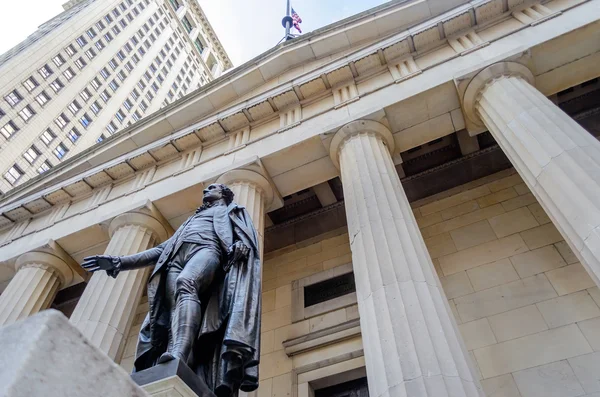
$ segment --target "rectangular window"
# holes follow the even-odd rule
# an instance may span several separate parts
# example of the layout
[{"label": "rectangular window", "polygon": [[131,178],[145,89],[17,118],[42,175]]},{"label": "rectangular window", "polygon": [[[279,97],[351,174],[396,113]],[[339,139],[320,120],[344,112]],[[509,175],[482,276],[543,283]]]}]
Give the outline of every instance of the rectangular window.
[{"label": "rectangular window", "polygon": [[35,114],[33,110],[30,106],[31,105],[27,105],[18,113],[21,118],[24,122],[28,122],[34,115]]},{"label": "rectangular window", "polygon": [[162,74],[158,74],[157,76],[157,80],[162,84],[164,82],[164,78],[163,78]]},{"label": "rectangular window", "polygon": [[126,11],[127,9],[127,7],[125,3],[123,1],[122,4],[121,2],[119,6],[121,10],[122,11]]},{"label": "rectangular window", "polygon": [[199,38],[196,38],[196,40],[194,42],[195,45],[200,54],[202,54],[204,50],[204,46],[202,42],[201,42]]},{"label": "rectangular window", "polygon": [[132,115],[132,117],[134,121],[138,121],[141,117],[140,113],[136,110]]},{"label": "rectangular window", "polygon": [[10,106],[13,107],[19,103],[20,103],[23,98],[22,97],[17,90],[14,90],[5,96],[5,99]]},{"label": "rectangular window", "polygon": [[131,41],[132,45],[135,46],[139,44],[139,39],[134,36],[132,36]]},{"label": "rectangular window", "polygon": [[64,113],[62,113],[55,119],[55,123],[62,129],[68,124],[69,120]]},{"label": "rectangular window", "polygon": [[93,39],[97,35],[94,29],[92,28],[91,28],[86,31],[87,35],[90,39]]},{"label": "rectangular window", "polygon": [[119,17],[121,15],[118,9],[116,8],[114,9],[113,9],[112,13],[115,18]]},{"label": "rectangular window", "polygon": [[40,156],[40,152],[39,151],[35,146],[31,146],[23,155],[24,158],[31,164],[33,164],[38,157]]},{"label": "rectangular window", "polygon": [[114,134],[117,130],[117,128],[114,122],[112,120],[106,127],[110,135]]},{"label": "rectangular window", "polygon": [[18,129],[16,125],[15,125],[13,121],[9,121],[9,122],[5,124],[1,129],[0,127],[0,133],[7,139],[9,139],[14,133],[18,131]]},{"label": "rectangular window", "polygon": [[96,142],[98,143],[102,142],[105,138],[104,134],[102,134],[97,138]]},{"label": "rectangular window", "polygon": [[139,59],[140,60],[138,56],[136,55],[138,54],[133,54],[132,56],[132,60],[133,60],[135,64],[139,63]]},{"label": "rectangular window", "polygon": [[134,101],[138,99],[139,98],[139,94],[137,90],[136,89],[133,89],[132,93],[131,91],[131,97],[132,97]]},{"label": "rectangular window", "polygon": [[145,112],[147,110],[147,106],[145,102],[145,101],[142,100],[139,106],[140,106],[140,109]]},{"label": "rectangular window", "polygon": [[308,307],[334,299],[354,292],[356,291],[354,273],[351,272],[309,285],[304,287],[304,308]]},{"label": "rectangular window", "polygon": [[91,95],[91,94],[87,88],[86,88],[80,93],[80,97],[86,102],[90,99]]},{"label": "rectangular window", "polygon": [[128,21],[131,22],[132,22],[134,18],[131,14],[132,13],[128,13],[126,16]]},{"label": "rectangular window", "polygon": [[44,65],[43,67],[38,70],[38,71],[43,78],[46,79],[53,73],[52,69],[47,65]]},{"label": "rectangular window", "polygon": [[94,50],[90,48],[91,49],[89,49],[85,51],[85,55],[91,60],[96,56],[96,54]]},{"label": "rectangular window", "polygon": [[76,41],[80,47],[84,47],[87,43],[86,39],[82,36],[81,36],[77,38]]},{"label": "rectangular window", "polygon": [[67,154],[68,150],[65,145],[62,142],[57,145],[53,152],[55,155],[59,160],[63,158]]},{"label": "rectangular window", "polygon": [[[153,98],[154,99],[153,95],[149,90],[146,94],[146,98],[147,98],[149,102],[152,102]],[[145,109],[141,109],[144,110],[145,112]]]},{"label": "rectangular window", "polygon": [[37,170],[38,173],[41,174],[47,171],[52,167],[50,163],[47,160],[43,162]]},{"label": "rectangular window", "polygon": [[114,27],[113,25],[112,31],[115,36],[119,35],[121,31],[119,27],[115,25]]},{"label": "rectangular window", "polygon": [[104,17],[104,21],[105,20],[107,24],[109,24],[113,22],[113,19],[110,14],[108,14]]},{"label": "rectangular window", "polygon": [[151,45],[149,41],[147,40],[145,40],[144,43],[145,48],[148,49],[149,49]]},{"label": "rectangular window", "polygon": [[146,85],[141,79],[137,84],[139,88],[143,91],[146,86]]},{"label": "rectangular window", "polygon": [[159,89],[158,85],[154,82],[155,83],[152,83],[151,87],[154,91],[156,93]]},{"label": "rectangular window", "polygon": [[46,92],[44,91],[43,91],[35,97],[35,98],[38,104],[43,107],[50,99],[50,98]]},{"label": "rectangular window", "polygon": [[143,75],[147,82],[151,82],[149,81],[153,78],[152,77],[148,71],[146,71]]},{"label": "rectangular window", "polygon": [[90,108],[95,115],[97,115],[102,109],[100,105],[99,105],[97,101],[95,101],[95,102],[91,104]]},{"label": "rectangular window", "polygon": [[100,70],[100,74],[105,80],[109,78],[110,77],[110,73],[105,67]]},{"label": "rectangular window", "polygon": [[87,64],[86,63],[82,57],[79,57],[74,63],[80,70],[84,68]]},{"label": "rectangular window", "polygon": [[61,82],[59,78],[57,78],[57,79],[50,83],[50,87],[55,91],[53,92],[59,92],[64,86],[62,82]]},{"label": "rectangular window", "polygon": [[121,80],[119,81],[124,81],[126,78],[127,77],[124,71],[120,71],[117,73],[117,77]]},{"label": "rectangular window", "polygon": [[93,79],[92,79],[91,83],[90,83],[93,88],[97,91],[101,86],[101,84],[100,80],[96,77]]},{"label": "rectangular window", "polygon": [[69,81],[75,77],[75,74],[71,68],[69,67],[63,72],[63,76]]},{"label": "rectangular window", "polygon": [[39,86],[38,82],[32,77],[30,77],[24,81],[23,84],[27,90],[29,92],[33,91],[35,88]]},{"label": "rectangular window", "polygon": [[81,124],[84,128],[86,128],[91,124],[92,120],[90,116],[86,113],[79,119],[79,120]]},{"label": "rectangular window", "polygon": [[116,92],[119,87],[118,83],[113,79],[109,84],[110,88],[114,91],[112,92]]},{"label": "rectangular window", "polygon": [[76,128],[72,128],[69,132],[68,135],[69,139],[74,143],[82,136]]},{"label": "rectangular window", "polygon": [[127,22],[123,19],[122,18],[119,22],[120,25],[124,30],[127,26]]},{"label": "rectangular window", "polygon": [[122,50],[119,50],[117,53],[117,57],[122,61],[124,60],[126,56],[125,55]]},{"label": "rectangular window", "polygon": [[4,175],[5,179],[12,185],[14,185],[24,174],[24,173],[15,163]]},{"label": "rectangular window", "polygon": [[46,146],[49,146],[52,141],[56,138],[56,136],[52,131],[51,129],[47,129],[41,136],[41,140],[43,141]]},{"label": "rectangular window", "polygon": [[131,110],[133,105],[132,104],[130,100],[128,99],[126,99],[123,104],[127,111],[130,111]]},{"label": "rectangular window", "polygon": [[98,50],[98,51],[102,51],[105,47],[104,42],[103,44],[102,40],[98,40],[95,44],[95,45]]},{"label": "rectangular window", "polygon": [[74,116],[75,116],[78,111],[81,110],[81,106],[80,105],[77,101],[74,101],[68,105],[68,108]]},{"label": "rectangular window", "polygon": [[193,28],[192,25],[187,17],[188,16],[184,16],[183,20],[182,18],[182,23],[186,31],[189,33],[191,32]]},{"label": "rectangular window", "polygon": [[110,67],[114,70],[118,68],[118,64],[116,60],[115,59],[111,59],[108,64],[109,64]]},{"label": "rectangular window", "polygon": [[146,52],[143,47],[139,47],[138,52],[140,55],[141,56],[143,57],[144,56]]},{"label": "rectangular window", "polygon": [[65,48],[66,53],[71,57],[75,55],[77,52],[76,48],[71,44]]},{"label": "rectangular window", "polygon": [[101,20],[99,21],[95,24],[96,28],[100,31],[104,29],[105,29],[105,25]]},{"label": "rectangular window", "polygon": [[107,32],[103,37],[106,41],[107,42],[111,42],[113,40],[113,36],[109,33],[111,32]]},{"label": "rectangular window", "polygon": [[125,118],[125,114],[120,109],[116,112],[115,116],[118,121],[122,123],[123,122]]},{"label": "rectangular window", "polygon": [[61,54],[59,54],[52,58],[52,60],[57,67],[59,67],[65,63],[65,61]]},{"label": "rectangular window", "polygon": [[125,67],[125,69],[129,72],[131,72],[133,69],[132,63],[128,62],[124,65]]},{"label": "rectangular window", "polygon": [[106,103],[110,100],[111,96],[109,94],[107,90],[104,90],[101,94],[100,92],[100,96],[105,103]]}]

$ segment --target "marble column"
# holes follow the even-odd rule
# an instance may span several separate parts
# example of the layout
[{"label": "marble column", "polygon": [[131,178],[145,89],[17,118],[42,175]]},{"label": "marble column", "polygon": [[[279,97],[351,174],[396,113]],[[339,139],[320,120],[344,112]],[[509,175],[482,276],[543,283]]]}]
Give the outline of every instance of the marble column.
[{"label": "marble column", "polygon": [[234,193],[234,201],[246,208],[253,222],[259,238],[261,260],[263,256],[263,248],[265,221],[265,214],[266,208],[270,206],[274,199],[274,191],[269,182],[265,177],[258,172],[251,170],[239,169],[226,172],[218,178],[217,183],[226,184]]},{"label": "marble column", "polygon": [[600,278],[600,142],[534,87],[534,76],[525,66],[512,62],[503,62],[492,65],[481,71],[469,82],[464,95],[464,112],[474,124],[485,125],[563,236],[598,285]]},{"label": "marble column", "polygon": [[[92,343],[108,354],[109,357],[118,362],[121,358],[122,352],[146,283],[151,267],[136,270],[121,272],[116,279],[107,276],[105,272],[98,272],[93,274],[70,319]],[[168,238],[170,229],[163,221],[149,211],[145,212],[141,211],[122,214],[112,220],[109,227],[110,242],[104,253],[105,255],[121,256],[141,252],[154,246]]]},{"label": "marble column", "polygon": [[342,127],[332,139],[330,149],[331,158],[340,168],[356,284],[360,321],[369,386],[370,397],[431,396],[483,396],[481,389],[437,275],[395,168],[391,155],[394,145],[392,134],[385,126],[373,121],[359,120]]},{"label": "marble column", "polygon": [[53,248],[38,251],[34,251],[23,254],[16,261],[17,272],[6,288],[0,296],[0,326],[10,324],[39,312],[50,307],[57,293],[62,287],[67,286],[72,282],[74,275],[73,271],[69,264],[72,260],[56,243],[52,242]]}]

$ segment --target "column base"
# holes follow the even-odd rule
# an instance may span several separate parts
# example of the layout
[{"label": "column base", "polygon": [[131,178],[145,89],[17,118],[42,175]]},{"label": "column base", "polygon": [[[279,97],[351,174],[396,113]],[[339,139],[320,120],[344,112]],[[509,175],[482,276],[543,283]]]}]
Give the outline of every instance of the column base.
[{"label": "column base", "polygon": [[214,393],[209,389],[202,378],[198,376],[184,363],[180,360],[176,359],[163,364],[159,364],[155,366],[145,370],[131,374],[132,379],[147,392],[152,396],[157,395],[168,397],[172,396],[197,397],[216,397]]}]

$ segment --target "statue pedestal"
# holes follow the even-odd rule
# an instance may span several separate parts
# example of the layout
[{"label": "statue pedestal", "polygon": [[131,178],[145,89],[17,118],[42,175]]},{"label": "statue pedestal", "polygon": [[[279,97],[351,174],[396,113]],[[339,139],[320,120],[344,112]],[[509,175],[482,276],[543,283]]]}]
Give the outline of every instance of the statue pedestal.
[{"label": "statue pedestal", "polygon": [[157,395],[164,397],[216,397],[214,393],[208,388],[203,379],[199,377],[184,363],[179,360],[173,360],[166,363],[157,365],[151,368],[135,373],[131,374],[132,379],[148,393],[152,396]]}]

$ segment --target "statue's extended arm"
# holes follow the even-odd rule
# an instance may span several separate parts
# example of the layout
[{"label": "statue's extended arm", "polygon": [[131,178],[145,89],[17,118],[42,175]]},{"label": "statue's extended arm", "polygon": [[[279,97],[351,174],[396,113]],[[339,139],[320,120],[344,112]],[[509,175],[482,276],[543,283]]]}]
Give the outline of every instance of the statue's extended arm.
[{"label": "statue's extended arm", "polygon": [[84,261],[81,266],[88,271],[93,272],[100,270],[105,270],[109,276],[116,278],[120,271],[125,270],[131,270],[149,266],[154,264],[160,256],[165,246],[166,242],[163,243],[153,248],[135,254],[119,257],[120,256],[100,255],[92,256],[84,258]]}]

